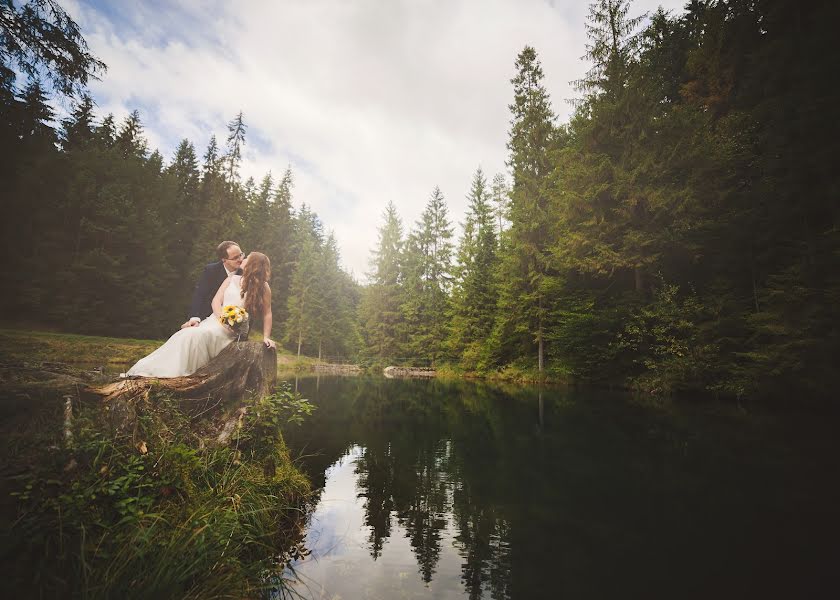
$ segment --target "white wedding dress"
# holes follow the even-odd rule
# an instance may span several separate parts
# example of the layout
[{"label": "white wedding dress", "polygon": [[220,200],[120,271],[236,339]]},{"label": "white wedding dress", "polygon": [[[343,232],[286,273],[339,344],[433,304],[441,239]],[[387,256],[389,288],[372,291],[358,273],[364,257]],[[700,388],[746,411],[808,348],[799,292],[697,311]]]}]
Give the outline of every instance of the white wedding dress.
[{"label": "white wedding dress", "polygon": [[[175,333],[160,347],[139,361],[124,375],[165,378],[177,377],[189,375],[205,365],[237,337],[227,328],[221,324],[215,315],[210,315],[197,326],[184,328]],[[241,275],[232,275],[228,286],[224,293],[222,306],[230,305],[243,306],[244,302],[241,296]]]}]

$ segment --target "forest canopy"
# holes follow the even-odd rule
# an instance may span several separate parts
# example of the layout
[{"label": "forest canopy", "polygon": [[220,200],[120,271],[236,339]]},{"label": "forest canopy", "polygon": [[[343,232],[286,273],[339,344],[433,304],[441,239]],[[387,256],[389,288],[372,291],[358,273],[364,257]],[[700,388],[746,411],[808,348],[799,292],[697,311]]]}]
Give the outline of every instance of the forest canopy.
[{"label": "forest canopy", "polygon": [[840,133],[831,112],[840,100],[834,73],[833,26],[838,22],[835,3],[802,3],[791,0],[691,0],[679,15],[658,11],[642,18],[626,0],[598,0],[590,6],[585,53],[591,68],[578,83],[574,111],[568,122],[558,122],[536,49],[526,46],[516,58],[511,94],[507,174],[473,173],[459,239],[442,191],[431,182],[423,216],[408,228],[393,205],[385,206],[367,285],[362,286],[342,269],[336,240],[304,202],[295,209],[293,170],[242,181],[239,164],[247,133],[243,114],[233,117],[225,140],[210,138],[200,158],[192,141],[183,139],[170,161],[147,145],[138,111],[117,123],[112,115],[97,115],[92,98],[77,93],[72,112],[57,122],[49,94],[74,93],[105,66],[88,52],[77,29],[63,22],[81,69],[43,83],[19,37],[9,37],[10,2],[2,3],[3,45],[0,138],[4,252],[24,274],[3,297],[2,313],[31,323],[96,334],[164,337],[182,322],[195,277],[221,239],[232,239],[272,257],[276,334],[292,351],[371,362],[447,366],[458,371],[622,385],[657,394],[693,391],[736,397],[801,396],[829,398],[838,349],[837,308],[840,304],[837,158]]}]

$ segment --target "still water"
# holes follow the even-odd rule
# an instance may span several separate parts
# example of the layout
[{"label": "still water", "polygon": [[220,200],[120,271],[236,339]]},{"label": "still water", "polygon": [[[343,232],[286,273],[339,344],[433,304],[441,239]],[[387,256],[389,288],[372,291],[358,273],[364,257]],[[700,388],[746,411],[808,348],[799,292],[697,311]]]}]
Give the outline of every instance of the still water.
[{"label": "still water", "polygon": [[840,446],[835,439],[836,419],[791,412],[745,410],[734,406],[682,403],[652,406],[625,395],[557,388],[503,387],[481,383],[332,377],[297,380],[298,391],[318,407],[305,423],[285,430],[286,442],[320,492],[307,525],[305,545],[311,554],[292,564],[293,590],[305,598],[354,599],[429,598],[840,598]]}]

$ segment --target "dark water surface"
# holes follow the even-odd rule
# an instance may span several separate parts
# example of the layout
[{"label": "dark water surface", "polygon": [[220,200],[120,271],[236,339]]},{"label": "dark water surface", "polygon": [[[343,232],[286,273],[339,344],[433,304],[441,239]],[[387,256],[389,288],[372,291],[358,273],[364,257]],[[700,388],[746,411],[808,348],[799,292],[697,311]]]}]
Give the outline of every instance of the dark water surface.
[{"label": "dark water surface", "polygon": [[292,565],[299,580],[293,588],[305,598],[379,599],[402,598],[840,598],[840,448],[835,435],[837,419],[788,412],[746,411],[723,405],[677,403],[651,407],[623,395],[594,390],[506,387],[477,383],[334,377],[298,380],[299,391],[319,407],[305,423],[284,432],[293,456],[303,455],[301,465],[321,492],[308,526],[305,543],[312,554]]}]

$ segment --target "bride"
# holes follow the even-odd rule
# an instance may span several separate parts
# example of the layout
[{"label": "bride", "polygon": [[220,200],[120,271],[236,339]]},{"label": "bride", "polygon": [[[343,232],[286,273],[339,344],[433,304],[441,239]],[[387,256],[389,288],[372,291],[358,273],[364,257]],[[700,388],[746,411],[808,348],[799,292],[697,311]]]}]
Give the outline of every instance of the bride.
[{"label": "bride", "polygon": [[189,375],[205,365],[235,339],[233,329],[219,321],[223,306],[232,305],[244,307],[253,323],[253,315],[262,315],[264,344],[271,349],[277,345],[270,338],[272,323],[270,277],[270,262],[267,256],[259,252],[253,252],[241,263],[242,275],[231,275],[221,285],[211,302],[213,315],[203,320],[199,326],[181,329],[173,335],[160,347],[136,363],[125,375],[164,378],[178,377]]}]

